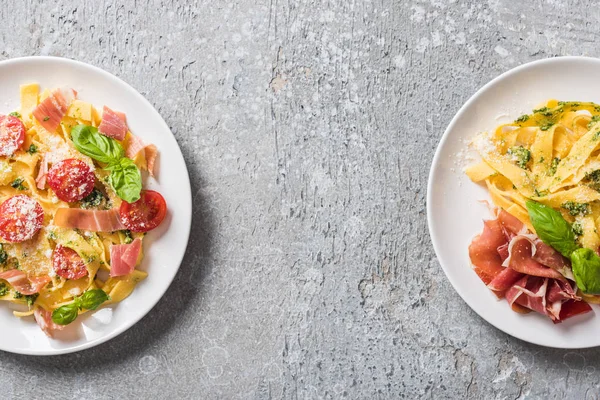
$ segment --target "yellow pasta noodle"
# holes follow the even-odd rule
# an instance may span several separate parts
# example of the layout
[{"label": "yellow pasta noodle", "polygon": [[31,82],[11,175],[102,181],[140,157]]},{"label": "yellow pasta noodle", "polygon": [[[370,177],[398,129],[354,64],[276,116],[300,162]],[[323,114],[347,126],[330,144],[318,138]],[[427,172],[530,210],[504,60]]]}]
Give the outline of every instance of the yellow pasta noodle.
[{"label": "yellow pasta noodle", "polygon": [[578,223],[581,233],[578,239],[582,246],[596,249],[600,247],[600,239],[597,229],[600,225],[600,106],[594,103],[576,102],[561,102],[550,99],[544,106],[510,124],[504,124],[495,129],[492,134],[482,133],[473,142],[483,161],[466,168],[465,172],[473,182],[485,182],[494,204],[506,210],[523,222],[530,230],[534,231],[524,204],[530,199],[559,210],[570,223]]}]

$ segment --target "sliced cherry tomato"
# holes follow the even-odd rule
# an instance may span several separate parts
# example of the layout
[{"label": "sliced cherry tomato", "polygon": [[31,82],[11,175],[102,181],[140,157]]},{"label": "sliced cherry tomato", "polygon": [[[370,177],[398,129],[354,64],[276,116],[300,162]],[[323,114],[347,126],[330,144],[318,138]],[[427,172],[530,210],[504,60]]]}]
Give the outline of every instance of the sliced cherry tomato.
[{"label": "sliced cherry tomato", "polygon": [[22,242],[31,238],[41,229],[44,218],[44,212],[40,204],[35,200],[25,195],[17,195],[5,200],[0,206],[0,237],[8,242]]},{"label": "sliced cherry tomato", "polygon": [[25,136],[25,128],[20,119],[12,116],[0,115],[0,156],[8,156],[14,154],[23,144]]},{"label": "sliced cherry tomato", "polygon": [[53,253],[53,267],[56,274],[66,279],[79,279],[88,275],[88,271],[82,258],[75,250],[58,244]]},{"label": "sliced cherry tomato", "polygon": [[59,199],[68,202],[73,202],[81,200],[91,193],[94,189],[95,177],[92,169],[89,165],[82,161],[77,159],[66,159],[54,164],[48,172],[47,179],[48,184],[56,194]]},{"label": "sliced cherry tomato", "polygon": [[133,203],[122,202],[120,209],[120,217],[121,221],[126,228],[134,232],[147,232],[157,227],[163,220],[166,214],[167,208],[166,203],[162,195],[156,191],[146,190],[142,190],[140,194],[140,199]]}]

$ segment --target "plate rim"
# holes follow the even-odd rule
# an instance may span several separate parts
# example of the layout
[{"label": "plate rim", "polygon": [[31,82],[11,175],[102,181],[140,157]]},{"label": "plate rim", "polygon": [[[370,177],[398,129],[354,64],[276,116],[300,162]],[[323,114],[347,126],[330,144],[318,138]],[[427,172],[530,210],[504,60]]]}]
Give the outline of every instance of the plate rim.
[{"label": "plate rim", "polygon": [[531,61],[517,66],[506,71],[497,76],[478,89],[457,111],[446,128],[437,145],[431,164],[428,177],[426,201],[427,223],[429,234],[436,258],[446,277],[451,284],[454,290],[469,307],[474,312],[487,323],[493,326],[505,334],[531,344],[548,348],[567,349],[582,349],[599,347],[600,344],[566,346],[562,345],[555,345],[551,343],[538,341],[533,341],[529,338],[516,332],[509,332],[497,323],[493,322],[471,305],[464,294],[458,288],[457,282],[451,276],[439,257],[440,251],[440,246],[438,241],[433,233],[436,222],[432,219],[432,190],[436,166],[439,162],[441,155],[441,151],[458,121],[465,111],[483,95],[487,90],[501,81],[511,76],[522,72],[528,69],[546,64],[551,64],[557,62],[571,61],[580,62],[595,62],[600,63],[600,58],[584,56],[557,56]]},{"label": "plate rim", "polygon": [[[0,68],[12,64],[52,62],[66,64],[77,67],[91,70],[107,79],[115,81],[129,90],[138,101],[154,111],[162,124],[161,129],[166,129],[170,134],[167,139],[173,142],[184,166],[187,195],[186,197],[189,204],[188,212],[190,216],[188,223],[181,226],[179,230],[184,230],[185,248],[181,255],[177,258],[172,276],[159,295],[151,299],[142,311],[112,332],[81,344],[58,349],[40,350],[21,348],[22,349],[6,348],[0,340],[0,350],[15,354],[34,356],[53,356],[74,353],[94,347],[106,342],[120,335],[135,325],[151,311],[165,295],[178,273],[188,248],[191,230],[193,211],[193,200],[191,184],[188,167],[180,147],[172,131],[158,110],[136,89],[128,83],[114,74],[94,65],[67,57],[49,56],[26,56],[12,58],[0,61]],[[185,192],[180,197],[184,198]]]}]

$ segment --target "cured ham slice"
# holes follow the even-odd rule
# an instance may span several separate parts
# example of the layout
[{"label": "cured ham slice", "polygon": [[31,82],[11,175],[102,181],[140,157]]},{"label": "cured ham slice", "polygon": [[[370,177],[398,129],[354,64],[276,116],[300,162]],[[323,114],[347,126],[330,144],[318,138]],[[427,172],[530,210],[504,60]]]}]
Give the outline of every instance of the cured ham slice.
[{"label": "cured ham slice", "polygon": [[508,239],[512,238],[513,235],[516,235],[522,232],[524,226],[522,222],[512,215],[502,209],[500,209],[499,213],[497,218],[503,228]]},{"label": "cured ham slice", "polygon": [[126,123],[125,114],[118,112],[112,110],[106,106],[104,106],[103,109],[102,119],[98,129],[99,132],[106,136],[120,141],[124,140],[128,130],[128,127]]},{"label": "cured ham slice", "polygon": [[47,175],[48,171],[48,161],[45,153],[41,158],[40,166],[37,177],[36,178],[36,185],[38,189],[42,190],[45,188]]},{"label": "cured ham slice", "polygon": [[69,107],[76,96],[76,92],[72,89],[68,88],[60,88],[55,90],[35,108],[32,112],[33,115],[42,127],[51,132],[54,132],[58,127],[62,119],[65,115]]},{"label": "cured ham slice", "polygon": [[49,283],[51,279],[49,276],[35,277],[28,278],[27,274],[25,272],[14,269],[6,271],[0,273],[0,279],[6,280],[15,290],[24,295],[32,295],[39,292],[43,287]]},{"label": "cured ham slice", "polygon": [[541,264],[534,259],[532,253],[532,243],[524,237],[513,239],[509,248],[510,253],[508,267],[518,272],[525,274],[534,276],[552,278],[561,280],[565,280],[562,274],[555,270]]},{"label": "cured ham slice", "polygon": [[570,261],[550,246],[544,243],[536,236],[528,231],[520,221],[501,209],[495,219],[484,221],[484,228],[482,233],[473,239],[469,248],[469,254],[475,271],[482,281],[500,298],[505,298],[513,310],[520,313],[534,311],[550,318],[556,324],[567,318],[590,311],[591,307],[576,294]]},{"label": "cured ham slice", "polygon": [[522,306],[542,314],[546,315],[555,323],[561,322],[565,319],[573,316],[591,311],[591,307],[575,294],[574,290],[570,283],[563,281],[559,281],[547,278],[525,276],[506,292],[506,298],[510,305],[516,303]]},{"label": "cured ham slice", "polygon": [[141,157],[145,160],[146,167],[150,175],[154,177],[155,171],[155,164],[158,153],[157,147],[153,144],[147,144],[140,138],[130,133],[128,137],[128,142],[126,148],[126,157],[135,160]]},{"label": "cured ham slice", "polygon": [[488,284],[488,288],[496,292],[500,292],[502,293],[509,289],[518,281],[525,275],[510,268],[504,268],[504,270],[500,273]]},{"label": "cured ham slice", "polygon": [[548,279],[537,278],[537,277],[524,276],[519,280],[506,293],[506,298],[511,306],[515,301],[522,306],[532,310],[543,314],[547,314],[546,305],[546,295],[548,283]]},{"label": "cured ham slice", "polygon": [[536,250],[533,259],[541,264],[556,270],[569,279],[574,280],[574,278],[572,274],[570,261],[553,248],[538,239],[534,243]]},{"label": "cured ham slice", "polygon": [[482,233],[473,239],[469,247],[469,255],[475,271],[482,281],[487,285],[503,270],[501,257],[497,250],[501,246],[508,242],[503,232],[501,222],[497,220],[492,220],[484,221],[484,229]]},{"label": "cured ham slice", "polygon": [[40,307],[37,307],[34,311],[34,317],[37,323],[47,336],[52,338],[55,332],[64,329],[65,325],[58,325],[52,321],[52,313]]},{"label": "cured ham slice", "polygon": [[95,232],[111,232],[126,229],[119,219],[119,212],[117,209],[105,210],[91,210],[71,208],[59,208],[56,213],[54,219],[54,225],[66,228],[75,228]]},{"label": "cured ham slice", "polygon": [[127,275],[134,271],[141,249],[142,241],[137,237],[131,244],[113,245],[110,248],[111,267],[110,274],[111,277]]}]

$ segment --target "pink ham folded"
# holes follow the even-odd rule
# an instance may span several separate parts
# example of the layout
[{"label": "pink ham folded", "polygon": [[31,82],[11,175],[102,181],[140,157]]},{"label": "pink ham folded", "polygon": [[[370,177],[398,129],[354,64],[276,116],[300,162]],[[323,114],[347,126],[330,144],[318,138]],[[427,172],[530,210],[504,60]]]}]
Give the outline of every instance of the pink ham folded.
[{"label": "pink ham folded", "polygon": [[126,148],[126,157],[131,159],[135,159],[138,155],[143,154],[146,161],[146,165],[150,176],[154,176],[155,173],[154,168],[156,159],[158,152],[157,147],[153,144],[147,144],[140,138],[130,133],[128,139],[128,144]]},{"label": "pink ham folded", "polygon": [[552,279],[526,275],[514,284],[513,287],[506,292],[506,300],[512,305],[517,304],[547,316],[555,323],[559,323],[566,318],[579,314],[591,311],[591,307],[577,296],[573,288],[569,282]]},{"label": "pink ham folded", "polygon": [[539,238],[525,229],[522,223],[502,209],[495,219],[484,222],[483,232],[472,240],[469,250],[469,255],[475,271],[482,281],[500,298],[505,298],[514,310],[520,313],[534,311],[549,317],[556,324],[567,318],[590,311],[591,307],[576,295],[570,261],[551,247],[542,242]]},{"label": "pink ham folded", "polygon": [[98,129],[100,133],[106,136],[120,141],[124,140],[127,133],[128,129],[126,122],[126,118],[124,113],[116,112],[112,110],[106,106],[104,106],[103,109],[102,119]]},{"label": "pink ham folded", "polygon": [[37,323],[47,336],[52,338],[55,332],[64,329],[65,325],[59,325],[53,322],[52,318],[52,313],[38,306],[34,311],[34,317]]},{"label": "pink ham folded", "polygon": [[562,280],[567,280],[559,272],[547,266],[541,264],[534,259],[532,247],[532,243],[526,238],[522,236],[515,236],[511,241],[512,246],[509,244],[509,252],[511,255],[509,258],[508,267],[518,272],[525,274],[534,276],[552,278]]},{"label": "pink ham folded", "polygon": [[509,289],[519,280],[525,275],[510,268],[504,268],[504,270],[497,275],[487,286],[497,294],[502,294]]},{"label": "pink ham folded", "polygon": [[482,233],[474,238],[469,247],[469,255],[475,271],[480,278],[487,286],[497,275],[503,271],[502,263],[503,261],[497,249],[508,242],[503,232],[502,225],[498,219],[490,220],[484,221],[484,229]]},{"label": "pink ham folded", "polygon": [[137,237],[131,244],[113,245],[110,248],[110,255],[111,263],[110,276],[114,277],[131,274],[135,268],[141,249],[142,241]]},{"label": "pink ham folded", "polygon": [[538,239],[534,243],[536,247],[536,252],[533,259],[539,263],[545,265],[558,271],[571,267],[570,261],[553,248],[545,243]]},{"label": "pink ham folded", "polygon": [[6,280],[15,290],[24,295],[32,295],[39,292],[42,288],[48,284],[51,280],[49,276],[37,277],[33,277],[29,278],[25,272],[14,269],[6,271],[0,273],[0,279]]},{"label": "pink ham folded", "polygon": [[55,90],[35,108],[32,112],[33,115],[42,127],[49,131],[54,132],[58,127],[62,119],[67,112],[69,107],[76,96],[76,92],[72,89],[68,88],[60,88]]},{"label": "pink ham folded", "polygon": [[36,185],[38,189],[42,190],[45,188],[47,175],[48,171],[48,161],[45,152],[40,162],[40,166],[37,177],[36,178]]},{"label": "pink ham folded", "polygon": [[71,208],[59,208],[56,213],[54,219],[54,225],[66,228],[75,228],[95,232],[111,232],[126,229],[119,219],[119,212],[117,209],[105,210],[90,210]]}]

